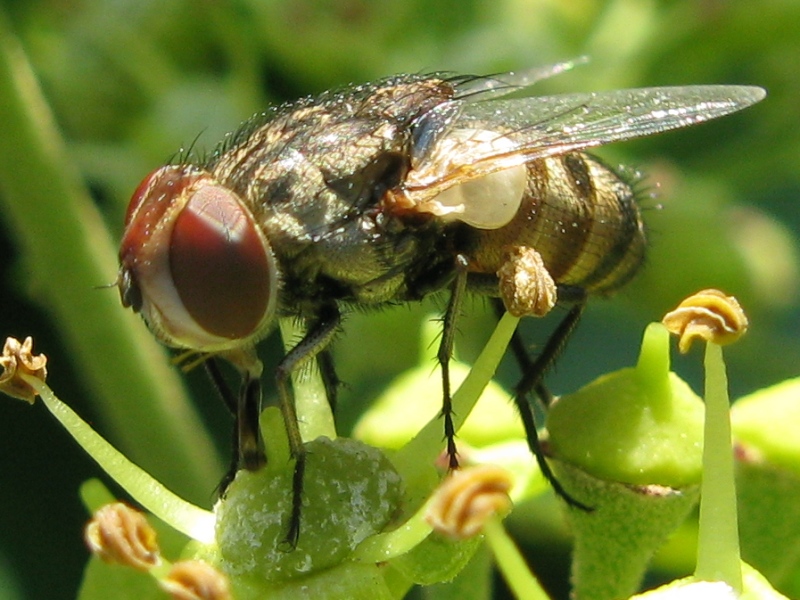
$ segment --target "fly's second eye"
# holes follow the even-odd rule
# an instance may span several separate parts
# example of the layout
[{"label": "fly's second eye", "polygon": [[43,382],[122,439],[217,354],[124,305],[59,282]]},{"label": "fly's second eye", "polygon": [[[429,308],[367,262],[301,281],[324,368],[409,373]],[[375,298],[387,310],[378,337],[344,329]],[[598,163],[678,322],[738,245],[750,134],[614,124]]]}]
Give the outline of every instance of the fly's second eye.
[{"label": "fly's second eye", "polygon": [[260,337],[274,316],[277,299],[278,267],[268,242],[251,212],[236,193],[218,183],[207,173],[190,166],[168,166],[151,173],[134,195],[120,251],[121,266],[118,281],[124,303],[140,310],[147,323],[159,339],[170,345],[208,352],[227,350]]},{"label": "fly's second eye", "polygon": [[261,323],[274,292],[274,269],[268,249],[252,217],[232,192],[218,185],[209,185],[198,190],[190,198],[175,220],[169,245],[169,265],[174,286],[187,312],[201,328],[212,335],[230,339],[239,339],[251,336]]}]

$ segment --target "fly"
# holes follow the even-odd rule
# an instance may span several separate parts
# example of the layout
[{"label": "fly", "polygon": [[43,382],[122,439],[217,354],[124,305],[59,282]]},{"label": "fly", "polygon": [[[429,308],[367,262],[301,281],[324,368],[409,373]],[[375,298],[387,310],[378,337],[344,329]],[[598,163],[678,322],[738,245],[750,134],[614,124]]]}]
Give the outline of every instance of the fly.
[{"label": "fly", "polygon": [[548,401],[543,376],[563,348],[589,297],[614,292],[634,276],[645,256],[646,236],[631,178],[583,152],[593,147],[696,124],[743,109],[765,97],[762,88],[741,86],[700,86],[649,88],[510,99],[506,96],[571,66],[566,63],[522,73],[490,77],[399,76],[302,99],[254,117],[202,161],[173,164],[156,169],[144,179],[130,199],[121,246],[118,284],[123,304],[142,314],[153,333],[165,344],[205,354],[213,381],[225,389],[214,356],[229,360],[243,376],[240,392],[226,395],[237,420],[236,468],[258,470],[266,460],[258,426],[262,367],[254,348],[283,316],[305,321],[306,336],[282,358],[274,374],[295,467],[293,501],[286,540],[294,546],[298,538],[305,455],[289,384],[291,374],[303,363],[318,356],[329,400],[334,403],[338,384],[329,348],[347,310],[416,301],[438,292],[449,294],[438,355],[443,381],[442,417],[451,469],[458,466],[451,406],[449,366],[458,316],[466,293],[491,297],[498,308],[520,316],[545,316],[557,302],[571,307],[535,361],[515,334],[511,348],[524,374],[514,394],[533,453],[558,493],[572,505],[584,506],[565,493],[543,459],[528,397],[533,393]]}]

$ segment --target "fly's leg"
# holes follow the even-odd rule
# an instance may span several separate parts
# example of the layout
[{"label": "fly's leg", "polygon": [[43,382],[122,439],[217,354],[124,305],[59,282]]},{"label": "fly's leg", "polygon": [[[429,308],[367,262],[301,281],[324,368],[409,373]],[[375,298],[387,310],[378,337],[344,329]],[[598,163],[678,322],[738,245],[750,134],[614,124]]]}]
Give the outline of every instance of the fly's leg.
[{"label": "fly's leg", "polygon": [[[225,380],[219,366],[218,360],[212,356],[203,362],[205,370],[217,393],[231,413],[236,419],[238,401]],[[233,480],[239,467],[239,428],[237,422],[233,429],[231,463],[228,469],[218,487],[219,495],[224,495],[228,487]]]},{"label": "fly's leg", "polygon": [[236,415],[238,401],[237,397],[233,394],[224,377],[220,368],[218,359],[214,356],[208,356],[203,363],[204,368],[216,391],[226,406],[230,411],[232,415]]},{"label": "fly's leg", "polygon": [[457,255],[456,260],[456,277],[453,283],[450,297],[443,321],[442,336],[437,354],[437,358],[442,370],[443,397],[441,415],[444,421],[444,428],[449,469],[457,469],[459,465],[455,440],[455,429],[453,421],[449,363],[452,354],[456,329],[456,321],[459,316],[465,293],[467,280],[467,259],[462,255]]},{"label": "fly's leg", "polygon": [[[573,288],[558,287],[546,267],[543,258],[535,249],[527,246],[516,246],[508,249],[505,262],[497,272],[500,296],[493,304],[499,319],[506,310],[516,317],[532,316],[540,317],[548,315],[559,299],[564,300],[564,296],[569,295]],[[523,374],[536,372],[536,366],[523,342],[518,330],[512,336],[510,345]],[[546,409],[552,398],[539,376],[539,380],[530,387]],[[581,290],[581,298],[585,298],[585,293]],[[532,422],[533,415],[529,417]]]},{"label": "fly's leg", "polygon": [[337,405],[338,394],[338,390],[341,383],[336,372],[330,349],[326,348],[319,352],[317,359],[318,366],[330,408],[335,417]]},{"label": "fly's leg", "polygon": [[[203,363],[207,374],[217,393],[237,421],[233,431],[232,451],[233,460],[219,487],[223,494],[239,469],[246,468],[252,471],[265,462],[253,449],[264,448],[260,438],[258,419],[261,413],[261,391],[256,389],[258,379],[243,383],[241,395],[245,398],[241,403],[244,408],[239,416],[240,397],[234,394],[226,381],[219,364],[219,359],[209,355]],[[326,349],[320,352],[317,359],[325,390],[332,411],[336,409],[336,399],[339,382],[330,352]]]},{"label": "fly's leg", "polygon": [[302,503],[303,479],[306,461],[306,456],[300,432],[295,405],[290,390],[290,379],[292,374],[305,363],[324,352],[336,333],[340,323],[340,314],[335,304],[324,305],[316,320],[310,324],[309,330],[300,342],[289,351],[276,368],[276,380],[281,409],[288,438],[290,454],[295,460],[292,487],[292,504],[287,535],[284,542],[290,548],[296,547],[300,532],[300,523]]},{"label": "fly's leg", "polygon": [[[288,439],[290,455],[295,461],[292,484],[292,505],[288,530],[285,542],[290,548],[295,548],[299,537],[304,471],[306,458],[294,403],[290,388],[290,376],[306,362],[319,355],[321,360],[321,372],[329,401],[334,405],[338,381],[330,354],[326,349],[338,329],[341,317],[335,304],[323,306],[317,318],[311,325],[303,339],[289,351],[276,368],[276,380],[281,410]],[[235,398],[225,380],[214,357],[209,357],[206,362],[206,370],[219,394],[235,416],[236,424],[234,431],[234,463],[220,485],[223,492],[233,479],[237,470],[242,469],[254,471],[266,464],[266,456],[259,424],[262,396],[261,381],[262,365],[252,347],[221,354],[242,373],[242,384],[239,394]]]},{"label": "fly's leg", "polygon": [[257,375],[249,371],[245,375],[242,385],[236,418],[239,468],[255,472],[266,464],[266,456],[260,428],[259,419],[261,412],[262,396],[260,368]]},{"label": "fly's leg", "polygon": [[[523,372],[523,376],[517,387],[518,393],[526,394],[541,389],[544,374],[551,368],[563,351],[581,316],[586,306],[585,291],[580,298],[576,297],[573,305],[549,337],[544,347],[536,359]],[[544,401],[551,396],[546,392],[547,398],[543,398]]]},{"label": "fly's leg", "polygon": [[218,394],[234,416],[235,420],[232,443],[233,449],[231,466],[218,487],[223,495],[239,469],[256,470],[267,462],[259,426],[259,418],[261,407],[261,391],[260,378],[254,379],[245,375],[239,395],[235,397],[221,372],[218,360],[213,356],[207,358],[204,364],[207,373]]},{"label": "fly's leg", "polygon": [[550,404],[552,396],[543,384],[543,376],[552,366],[563,350],[583,311],[586,303],[586,290],[575,286],[557,286],[540,255],[534,248],[526,246],[516,246],[508,249],[505,261],[497,272],[499,294],[501,301],[494,304],[497,311],[498,304],[515,316],[544,316],[550,312],[558,300],[571,303],[572,307],[553,332],[536,360],[532,360],[517,330],[512,338],[511,347],[523,374],[521,380],[516,387],[514,399],[524,426],[529,447],[534,455],[542,473],[556,492],[570,505],[587,510],[591,509],[570,496],[563,488],[546,461],[541,447],[533,411],[528,398],[530,393],[535,392],[545,408]]},{"label": "fly's leg", "polygon": [[571,506],[590,512],[592,508],[572,497],[563,487],[556,477],[546,460],[540,442],[534,415],[528,396],[532,391],[540,398],[545,407],[552,401],[552,396],[543,383],[543,376],[552,366],[565,347],[584,310],[586,304],[585,298],[572,306],[570,310],[550,336],[542,351],[536,359],[532,360],[520,337],[515,332],[516,342],[512,339],[512,350],[524,375],[515,388],[514,401],[522,420],[528,444],[545,479],[549,482],[556,494]]}]

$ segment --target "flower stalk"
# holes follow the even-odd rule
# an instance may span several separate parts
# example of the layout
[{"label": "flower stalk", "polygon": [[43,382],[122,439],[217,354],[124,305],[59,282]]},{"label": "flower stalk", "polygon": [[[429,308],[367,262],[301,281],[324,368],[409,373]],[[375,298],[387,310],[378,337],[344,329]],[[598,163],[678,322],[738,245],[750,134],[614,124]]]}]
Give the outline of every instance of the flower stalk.
[{"label": "flower stalk", "polygon": [[516,597],[531,600],[548,600],[549,597],[529,568],[518,548],[505,529],[500,518],[496,516],[487,520],[483,528],[486,540],[495,558],[495,562],[502,573],[505,580]]},{"label": "flower stalk", "polygon": [[698,580],[727,582],[738,594],[742,592],[742,576],[738,528],[737,505],[730,420],[727,376],[721,346],[708,342],[705,351],[705,395],[706,414],[704,432],[703,462],[704,466],[701,493],[697,562],[694,575]]},{"label": "flower stalk", "polygon": [[109,443],[68,406],[56,397],[50,388],[43,381],[31,376],[23,375],[24,378],[42,399],[47,408],[69,433],[100,466],[103,470],[137,500],[143,507],[177,530],[202,543],[213,543],[215,518],[214,514],[184,500],[175,494],[148,473],[132,462]]},{"label": "flower stalk", "polygon": [[721,346],[736,342],[748,329],[748,320],[736,299],[716,289],[706,289],[690,296],[664,317],[663,321],[670,331],[679,336],[679,350],[686,354],[695,338],[706,342],[704,363],[705,371],[705,408],[703,462],[697,560],[694,576],[697,580],[725,582],[739,595],[743,588],[738,526],[737,504],[727,376]]}]

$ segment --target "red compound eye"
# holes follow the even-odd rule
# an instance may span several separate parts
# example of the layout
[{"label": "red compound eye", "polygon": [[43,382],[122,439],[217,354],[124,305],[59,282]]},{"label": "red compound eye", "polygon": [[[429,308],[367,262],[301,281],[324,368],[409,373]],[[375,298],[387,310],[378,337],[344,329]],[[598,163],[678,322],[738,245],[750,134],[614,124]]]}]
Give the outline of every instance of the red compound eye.
[{"label": "red compound eye", "polygon": [[229,339],[240,339],[253,335],[274,307],[276,274],[274,260],[264,236],[260,232],[252,216],[242,205],[233,192],[217,184],[208,184],[194,192],[175,220],[170,240],[169,255],[169,266],[174,286],[186,311],[200,328],[212,335]]}]

